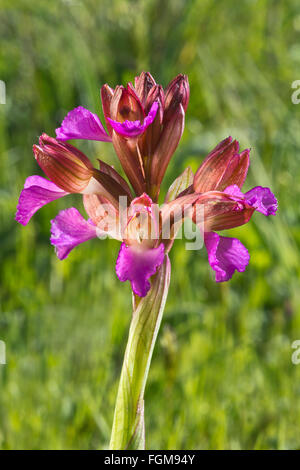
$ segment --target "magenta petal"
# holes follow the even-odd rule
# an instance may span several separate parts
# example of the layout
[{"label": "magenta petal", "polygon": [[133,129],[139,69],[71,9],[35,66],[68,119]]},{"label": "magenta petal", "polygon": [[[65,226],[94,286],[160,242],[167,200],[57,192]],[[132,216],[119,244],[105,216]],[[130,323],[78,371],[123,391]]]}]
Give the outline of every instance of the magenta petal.
[{"label": "magenta petal", "polygon": [[164,245],[162,244],[157,248],[140,251],[134,247],[128,246],[124,243],[122,243],[116,263],[116,272],[119,279],[122,282],[130,280],[133,292],[140,297],[145,297],[151,287],[149,279],[152,275],[154,275],[163,262],[164,258]]},{"label": "magenta petal", "polygon": [[56,138],[62,141],[65,141],[71,139],[80,139],[102,141],[111,141],[111,137],[107,134],[98,116],[86,109],[81,106],[79,106],[68,113],[64,119],[62,123],[61,127],[56,129]]},{"label": "magenta petal", "polygon": [[143,133],[146,129],[154,120],[157,113],[158,107],[159,107],[158,102],[155,101],[152,105],[150,110],[143,123],[139,120],[135,121],[131,121],[127,120],[121,123],[117,121],[107,118],[109,122],[112,127],[117,133],[126,137],[133,138],[138,136]]},{"label": "magenta petal", "polygon": [[48,203],[49,203],[68,194],[52,182],[38,175],[34,175],[27,178],[24,185],[24,188],[21,192],[18,203],[15,219],[22,225],[26,225],[37,210]]},{"label": "magenta petal", "polygon": [[51,244],[55,246],[55,250],[58,257],[61,260],[67,257],[71,250],[79,244],[91,239],[97,237],[96,226],[91,221],[87,221],[79,212],[76,208],[70,208],[60,212],[51,223],[51,239],[50,237]]},{"label": "magenta petal", "polygon": [[277,200],[274,195],[269,188],[265,187],[257,186],[252,189],[244,194],[246,202],[253,207],[258,211],[267,216],[271,215],[275,215],[277,210],[278,206]]},{"label": "magenta petal", "polygon": [[274,195],[269,188],[265,187],[258,186],[253,188],[245,194],[242,193],[237,185],[233,185],[228,187],[224,190],[225,193],[233,197],[237,200],[243,200],[258,211],[267,216],[271,215],[275,215],[278,207],[277,200]]},{"label": "magenta petal", "polygon": [[234,185],[230,185],[232,186],[228,186],[224,191],[224,193],[229,195],[235,198],[240,199],[244,199],[244,195],[241,191],[239,187],[240,186]]},{"label": "magenta petal", "polygon": [[208,254],[209,264],[215,272],[215,278],[216,282],[220,282],[227,281],[232,278],[234,271],[244,272],[249,262],[250,256],[247,249],[244,246],[238,239],[220,236],[217,233],[211,232],[205,234],[205,244]]}]

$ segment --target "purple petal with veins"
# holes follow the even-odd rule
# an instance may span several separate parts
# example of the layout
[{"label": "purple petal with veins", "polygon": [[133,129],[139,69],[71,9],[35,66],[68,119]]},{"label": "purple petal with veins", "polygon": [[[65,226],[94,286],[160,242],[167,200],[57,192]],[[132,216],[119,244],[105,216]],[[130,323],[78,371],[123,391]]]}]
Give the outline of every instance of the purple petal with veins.
[{"label": "purple petal with veins", "polygon": [[101,141],[110,142],[111,138],[106,132],[98,116],[81,106],[79,106],[68,113],[62,122],[61,127],[56,129],[56,138],[62,141],[65,141],[71,139],[80,139]]},{"label": "purple petal with veins", "polygon": [[237,200],[244,200],[247,204],[251,206],[266,216],[275,215],[278,207],[277,199],[276,198],[269,188],[265,187],[258,186],[253,188],[249,191],[243,194],[240,189],[237,185],[233,185],[226,188],[224,192]]},{"label": "purple petal with veins", "polygon": [[79,212],[76,208],[70,208],[60,212],[51,222],[51,236],[50,240],[51,244],[55,246],[55,250],[57,255],[60,260],[65,259],[73,248],[84,242],[97,237],[97,228],[90,220],[86,220]]},{"label": "purple petal with veins", "polygon": [[215,278],[216,282],[223,282],[231,279],[235,271],[244,272],[249,262],[250,256],[247,249],[245,247],[238,239],[220,236],[214,232],[206,233],[204,238],[205,244],[208,254],[208,260],[210,265],[215,272]]},{"label": "purple petal with veins", "polygon": [[115,121],[110,118],[107,118],[110,124],[117,133],[123,136],[131,138],[137,137],[143,133],[147,128],[154,120],[157,113],[158,107],[159,107],[158,102],[155,101],[152,105],[150,110],[148,114],[144,119],[143,124],[140,120],[135,121],[131,121],[127,120],[121,123],[122,122]]},{"label": "purple petal with veins", "polygon": [[278,207],[277,199],[276,198],[269,188],[265,187],[257,186],[249,191],[244,195],[247,203],[253,207],[258,211],[267,216],[271,215],[275,215]]},{"label": "purple petal with veins", "polygon": [[244,195],[241,191],[239,187],[240,186],[234,185],[230,185],[232,186],[228,186],[224,191],[224,193],[229,195],[235,198],[240,199],[244,199]]},{"label": "purple petal with veins", "polygon": [[155,248],[142,251],[133,246],[128,246],[124,243],[122,243],[116,263],[116,272],[119,279],[122,282],[130,280],[133,292],[140,297],[145,297],[147,294],[151,286],[149,280],[152,275],[154,275],[163,262],[164,258],[164,245],[162,244]]},{"label": "purple petal with veins", "polygon": [[22,225],[26,225],[37,210],[47,204],[68,194],[52,182],[38,175],[34,175],[27,178],[24,185],[24,188],[21,192],[18,203],[15,219]]}]

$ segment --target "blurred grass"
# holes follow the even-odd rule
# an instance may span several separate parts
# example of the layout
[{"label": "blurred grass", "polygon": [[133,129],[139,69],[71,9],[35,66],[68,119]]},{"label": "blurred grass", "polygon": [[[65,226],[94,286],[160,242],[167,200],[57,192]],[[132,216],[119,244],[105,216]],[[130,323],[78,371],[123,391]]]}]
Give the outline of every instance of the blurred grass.
[{"label": "blurred grass", "polygon": [[[247,0],[243,2],[202,0],[127,1],[123,0],[70,0],[50,2],[17,0],[0,0],[0,79],[6,82],[6,105],[0,105],[1,277],[0,338],[7,343],[7,366],[0,366],[0,447],[4,449],[107,448],[118,381],[131,313],[130,288],[117,281],[114,269],[119,244],[111,240],[89,242],[77,248],[64,263],[57,260],[49,243],[49,222],[60,209],[75,204],[81,209],[80,197],[74,197],[53,203],[36,214],[27,228],[16,225],[14,215],[18,196],[26,176],[40,172],[32,156],[31,148],[43,130],[51,135],[67,111],[80,104],[100,114],[99,89],[104,82],[114,85],[130,80],[143,69],[150,70],[158,81],[164,85],[179,72],[189,74],[191,93],[184,137],[167,173],[165,188],[189,163],[195,170],[205,155],[221,138],[231,134],[240,140],[242,148],[251,147],[252,162],[247,188],[259,184],[271,187],[279,198],[278,217],[266,219],[257,213],[248,225],[233,231],[249,249],[252,259],[245,274],[238,274],[226,285],[215,285],[204,252],[185,251],[183,241],[177,241],[171,255],[173,272],[170,291],[159,341],[155,350],[146,393],[147,447],[155,449],[213,448],[218,449],[300,449],[300,368],[291,363],[291,342],[300,338],[299,243],[300,149],[299,108],[291,103],[291,83],[299,77],[300,49],[300,7],[298,1]],[[118,167],[117,159],[108,143],[77,143],[93,159],[99,156]]]}]

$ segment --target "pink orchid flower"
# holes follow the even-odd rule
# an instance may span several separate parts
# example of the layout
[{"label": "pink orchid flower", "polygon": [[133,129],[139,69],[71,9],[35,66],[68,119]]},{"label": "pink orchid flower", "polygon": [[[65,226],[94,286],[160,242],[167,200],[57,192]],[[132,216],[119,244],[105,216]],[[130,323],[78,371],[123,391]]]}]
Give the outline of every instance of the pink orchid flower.
[{"label": "pink orchid flower", "polygon": [[[235,271],[243,272],[250,261],[248,251],[238,239],[221,236],[216,231],[233,228],[248,222],[255,210],[265,215],[276,215],[277,201],[270,189],[258,186],[245,193],[241,191],[249,166],[249,150],[239,151],[239,144],[230,137],[221,142],[205,159],[194,176],[189,168],[171,185],[161,209],[157,205],[161,184],[170,160],[178,145],[184,128],[184,119],[189,99],[189,87],[187,77],[183,75],[176,76],[165,90],[155,82],[151,75],[144,72],[135,79],[135,85],[118,86],[113,90],[107,84],[101,88],[102,105],[108,133],[104,129],[98,116],[81,107],[70,112],[56,131],[57,140],[44,134],[33,148],[35,159],[49,179],[37,175],[27,178],[18,203],[16,220],[25,226],[35,212],[47,203],[72,193],[82,194],[85,209],[88,215],[88,221],[74,208],[62,210],[52,222],[51,241],[60,260],[66,258],[72,249],[81,243],[91,239],[108,235],[122,242],[116,264],[116,273],[121,282],[130,281],[133,292],[140,297],[146,296],[151,286],[150,279],[159,269],[173,244],[178,226],[188,217],[198,224],[202,232],[210,265],[215,272],[216,282],[229,280]],[[69,139],[85,139],[111,142],[132,188],[111,166],[101,161],[99,169],[95,168],[88,158],[75,147],[65,142]],[[170,227],[168,238],[163,234],[167,222]],[[120,206],[120,199],[126,202]],[[200,208],[204,209],[199,217]]]}]

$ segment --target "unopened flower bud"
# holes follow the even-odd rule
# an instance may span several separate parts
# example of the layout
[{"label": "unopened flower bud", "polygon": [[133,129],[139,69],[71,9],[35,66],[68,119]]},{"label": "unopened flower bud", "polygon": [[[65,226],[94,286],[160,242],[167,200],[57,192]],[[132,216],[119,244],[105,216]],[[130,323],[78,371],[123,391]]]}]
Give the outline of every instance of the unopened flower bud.
[{"label": "unopened flower bud", "polygon": [[188,105],[190,92],[188,79],[186,75],[180,74],[172,80],[167,87],[165,91],[165,106],[164,121],[166,122],[171,119],[174,114],[178,108],[181,103],[182,106],[185,113]]},{"label": "unopened flower bud", "polygon": [[[150,91],[156,84],[155,80],[149,72],[142,72],[139,76],[135,77],[135,89],[138,96],[143,106],[145,105],[148,95]],[[153,103],[154,99],[152,102]]]},{"label": "unopened flower bud", "polygon": [[46,134],[42,134],[39,140],[39,145],[34,145],[33,150],[36,160],[46,175],[58,186],[65,191],[73,193],[78,193],[83,191],[89,183],[93,173],[93,166],[86,156],[72,145],[59,142]]}]

